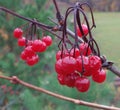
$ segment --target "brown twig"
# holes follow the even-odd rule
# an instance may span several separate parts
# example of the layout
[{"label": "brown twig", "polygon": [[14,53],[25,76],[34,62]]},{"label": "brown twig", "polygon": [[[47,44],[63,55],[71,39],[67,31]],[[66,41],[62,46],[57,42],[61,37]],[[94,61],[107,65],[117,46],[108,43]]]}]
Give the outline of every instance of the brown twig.
[{"label": "brown twig", "polygon": [[14,84],[19,84],[31,89],[36,90],[36,91],[44,93],[50,95],[59,99],[74,103],[74,104],[88,106],[89,107],[101,109],[106,110],[120,110],[120,108],[115,107],[111,106],[112,107],[99,104],[93,103],[92,103],[81,100],[68,97],[58,94],[52,92],[44,89],[36,86],[28,83],[21,80],[17,77],[15,76],[9,77],[1,75],[0,74],[0,78],[8,80]]}]

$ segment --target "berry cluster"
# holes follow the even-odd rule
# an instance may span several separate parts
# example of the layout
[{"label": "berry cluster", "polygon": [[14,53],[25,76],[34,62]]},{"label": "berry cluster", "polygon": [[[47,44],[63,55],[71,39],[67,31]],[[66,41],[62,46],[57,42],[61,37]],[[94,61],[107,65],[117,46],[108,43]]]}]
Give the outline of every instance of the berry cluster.
[{"label": "berry cluster", "polygon": [[30,66],[32,66],[38,63],[39,59],[39,57],[37,53],[45,52],[48,46],[49,47],[52,43],[52,38],[49,36],[45,36],[41,38],[43,39],[38,39],[30,40],[24,37],[23,36],[23,30],[20,28],[16,28],[13,33],[15,38],[19,39],[18,40],[18,46],[24,47],[24,49],[21,53],[21,55],[20,55],[22,60],[23,60]]},{"label": "berry cluster", "polygon": [[93,55],[92,52],[91,48],[89,47],[87,43],[82,43],[79,45],[79,49],[77,48],[73,49],[70,51],[58,51],[56,54],[56,58],[55,69],[57,73],[58,80],[61,85],[65,85],[69,87],[76,87],[78,91],[82,92],[86,92],[89,88],[90,86],[90,82],[89,77],[92,77],[92,79],[94,82],[101,83],[105,81],[106,77],[106,72],[103,68],[102,70],[102,65],[101,60],[97,55]]}]

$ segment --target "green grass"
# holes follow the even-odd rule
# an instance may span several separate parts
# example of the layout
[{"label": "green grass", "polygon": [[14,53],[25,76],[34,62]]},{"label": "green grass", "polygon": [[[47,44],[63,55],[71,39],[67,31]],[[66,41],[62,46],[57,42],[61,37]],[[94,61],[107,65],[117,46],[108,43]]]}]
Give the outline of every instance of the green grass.
[{"label": "green grass", "polygon": [[96,29],[93,30],[93,34],[95,39],[97,40],[98,44],[99,45],[101,50],[101,54],[102,54],[106,55],[107,59],[111,60],[116,63],[116,64],[120,66],[120,13],[94,13],[95,20],[96,22],[96,27],[97,25]]}]

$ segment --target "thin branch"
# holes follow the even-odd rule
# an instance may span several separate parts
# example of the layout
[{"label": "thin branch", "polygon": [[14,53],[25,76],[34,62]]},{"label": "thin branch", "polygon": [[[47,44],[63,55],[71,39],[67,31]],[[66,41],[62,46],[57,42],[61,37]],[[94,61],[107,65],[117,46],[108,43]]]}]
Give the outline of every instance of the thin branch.
[{"label": "thin branch", "polygon": [[51,29],[54,27],[48,26],[46,25],[36,21],[37,20],[33,20],[22,16],[4,7],[0,7],[0,11],[1,10],[10,14],[17,17],[29,22],[33,23],[39,26]]},{"label": "thin branch", "polygon": [[28,83],[21,80],[17,77],[15,76],[9,77],[1,75],[0,74],[0,78],[8,80],[14,84],[19,84],[31,89],[36,90],[36,91],[44,93],[57,98],[63,100],[74,103],[74,104],[88,106],[89,107],[101,109],[108,110],[120,110],[120,108],[115,107],[111,106],[112,107],[99,104],[93,103],[92,103],[81,100],[68,97],[55,93],[52,92],[44,89],[36,86]]},{"label": "thin branch", "polygon": [[116,75],[120,77],[120,69],[117,69],[119,68],[114,65],[111,66],[110,65],[107,69],[109,70]]}]

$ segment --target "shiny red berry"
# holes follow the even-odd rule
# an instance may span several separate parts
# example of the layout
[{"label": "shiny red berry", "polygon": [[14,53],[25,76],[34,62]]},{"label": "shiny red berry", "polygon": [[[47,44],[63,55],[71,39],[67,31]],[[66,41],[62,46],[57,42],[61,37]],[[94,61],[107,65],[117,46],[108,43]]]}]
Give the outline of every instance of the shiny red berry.
[{"label": "shiny red berry", "polygon": [[14,29],[14,30],[13,34],[15,38],[21,38],[23,33],[23,30],[21,28],[18,28]]},{"label": "shiny red berry", "polygon": [[35,52],[39,52],[43,44],[42,45],[42,41],[37,39],[38,40],[34,40],[32,44],[32,48]]},{"label": "shiny red berry", "polygon": [[75,60],[77,61],[76,70],[81,73],[83,69],[83,63],[82,65],[83,62],[81,56],[80,56]]},{"label": "shiny red berry", "polygon": [[61,85],[65,85],[65,79],[64,81],[65,77],[65,76],[61,74],[58,74],[57,77],[58,80]]},{"label": "shiny red berry", "polygon": [[39,59],[38,55],[35,55],[31,57],[27,57],[26,63],[30,66],[32,66],[36,64],[37,62],[38,64]]},{"label": "shiny red berry", "polygon": [[101,59],[97,56],[93,55],[89,57],[89,59],[91,71],[93,71],[93,72],[100,69],[102,65],[101,63]]},{"label": "shiny red berry", "polygon": [[50,46],[52,43],[52,38],[50,36],[46,36],[42,38],[42,41],[46,43],[46,46]]},{"label": "shiny red berry", "polygon": [[79,45],[80,51],[80,53],[85,56],[89,56],[92,52],[90,48],[87,43],[82,43]]},{"label": "shiny red berry", "polygon": [[72,73],[76,70],[76,66],[77,62],[75,58],[68,56],[62,59],[62,63],[63,69],[65,72],[64,74],[68,74]]},{"label": "shiny red berry", "polygon": [[103,83],[105,81],[106,77],[106,72],[103,68],[102,70],[94,71],[93,75],[92,76],[92,80],[95,82],[99,83]]},{"label": "shiny red berry", "polygon": [[79,92],[87,92],[90,86],[90,80],[88,78],[84,77],[78,77],[75,82],[75,86]]},{"label": "shiny red berry", "polygon": [[70,52],[70,56],[75,57],[73,58],[78,58],[76,57],[80,56],[80,50],[77,48],[74,49],[74,47]]},{"label": "shiny red berry", "polygon": [[26,38],[24,37],[22,37],[18,39],[18,45],[21,46],[25,46],[26,44]]},{"label": "shiny red berry", "polygon": [[[82,24],[82,29],[85,36],[88,34],[88,28],[86,24]],[[79,37],[82,37],[83,36],[81,31],[80,30],[78,26],[77,28],[77,33]]]},{"label": "shiny red berry", "polygon": [[56,60],[59,60],[61,57],[61,51],[59,50],[56,54]]},{"label": "shiny red berry", "polygon": [[90,70],[89,60],[88,57],[84,56],[80,56],[76,59],[77,61],[77,65],[76,70],[82,74],[82,75],[87,76],[91,76],[92,74]]},{"label": "shiny red berry", "polygon": [[38,52],[45,52],[47,48],[46,43],[42,42],[41,47],[40,47]]},{"label": "shiny red berry", "polygon": [[22,51],[20,56],[22,60],[26,60],[27,58],[27,56],[24,51]]},{"label": "shiny red berry", "polygon": [[64,74],[62,62],[62,59],[60,59],[56,61],[55,65],[55,69],[58,74]]},{"label": "shiny red berry", "polygon": [[65,76],[64,81],[65,84],[69,87],[74,87],[75,86],[75,82],[78,76],[79,78],[79,75],[75,72],[70,74],[69,74]]},{"label": "shiny red berry", "polygon": [[69,56],[71,55],[67,52],[69,51],[63,51],[63,54],[61,50],[59,50],[56,54],[56,60],[58,60],[65,57]]},{"label": "shiny red berry", "polygon": [[31,57],[35,55],[35,53],[32,48],[32,46],[28,46],[26,47],[25,47],[24,51],[27,57]]}]

